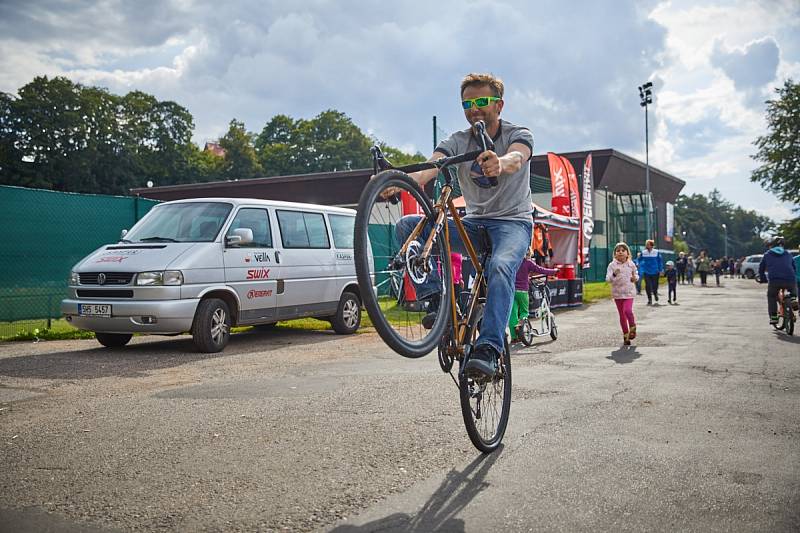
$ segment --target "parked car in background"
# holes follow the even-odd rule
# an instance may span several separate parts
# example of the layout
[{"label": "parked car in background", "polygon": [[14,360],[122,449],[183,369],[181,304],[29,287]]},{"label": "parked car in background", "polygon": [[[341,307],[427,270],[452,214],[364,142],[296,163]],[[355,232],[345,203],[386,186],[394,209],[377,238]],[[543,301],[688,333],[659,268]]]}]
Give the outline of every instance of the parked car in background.
[{"label": "parked car in background", "polygon": [[231,327],[239,325],[270,325],[279,321],[311,316],[330,321],[337,334],[352,334],[360,327],[361,298],[354,267],[353,243],[355,210],[299,203],[233,198],[210,198],[167,202],[153,207],[118,243],[102,246],[75,265],[70,275],[69,297],[60,304],[63,315],[74,327],[95,332],[98,341],[109,348],[126,345],[134,333],[171,335],[190,331],[198,351],[220,352],[228,342]]},{"label": "parked car in background", "polygon": [[747,256],[741,265],[739,273],[743,276],[750,279],[754,278],[758,274],[759,265],[763,256],[762,254]]}]

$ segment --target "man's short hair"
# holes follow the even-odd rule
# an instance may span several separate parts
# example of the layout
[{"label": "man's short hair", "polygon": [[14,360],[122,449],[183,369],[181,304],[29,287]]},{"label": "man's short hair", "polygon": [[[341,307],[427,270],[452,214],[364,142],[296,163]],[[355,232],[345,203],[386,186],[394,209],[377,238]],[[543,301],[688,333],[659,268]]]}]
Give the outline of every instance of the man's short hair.
[{"label": "man's short hair", "polygon": [[470,73],[464,77],[461,83],[461,95],[463,96],[464,91],[467,87],[488,85],[492,90],[495,96],[502,99],[504,92],[504,85],[501,79],[489,73]]}]

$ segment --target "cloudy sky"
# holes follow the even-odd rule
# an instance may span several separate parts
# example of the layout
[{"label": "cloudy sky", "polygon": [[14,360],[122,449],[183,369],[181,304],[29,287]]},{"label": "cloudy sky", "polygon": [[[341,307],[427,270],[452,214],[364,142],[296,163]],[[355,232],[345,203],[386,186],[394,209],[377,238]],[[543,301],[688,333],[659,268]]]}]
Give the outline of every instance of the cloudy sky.
[{"label": "cloudy sky", "polygon": [[800,79],[800,3],[796,0],[553,1],[457,0],[424,1],[312,0],[293,2],[268,0],[209,2],[186,0],[93,1],[87,0],[1,0],[0,9],[0,91],[13,93],[37,75],[64,75],[77,82],[102,86],[120,94],[136,89],[185,105],[196,119],[195,140],[199,144],[224,134],[232,117],[244,121],[249,130],[258,132],[275,113],[308,119],[329,108],[345,112],[363,130],[392,145],[428,154],[432,147],[432,116],[437,116],[441,130],[449,133],[466,125],[459,103],[458,85],[465,72],[489,70],[506,81],[504,118],[530,127],[536,140],[535,153],[612,148],[644,160],[644,117],[636,87],[649,79],[655,84],[655,103],[650,109],[650,163],[688,182],[683,193],[706,193],[717,187],[729,201],[780,220],[790,215],[790,207],[749,182],[754,138],[765,133],[764,102],[786,78]]}]

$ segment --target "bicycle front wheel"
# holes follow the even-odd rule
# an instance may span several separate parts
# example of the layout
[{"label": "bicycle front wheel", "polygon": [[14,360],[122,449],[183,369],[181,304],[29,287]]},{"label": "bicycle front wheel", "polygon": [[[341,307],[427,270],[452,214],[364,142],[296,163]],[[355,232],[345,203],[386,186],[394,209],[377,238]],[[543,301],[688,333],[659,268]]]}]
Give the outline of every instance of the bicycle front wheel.
[{"label": "bicycle front wheel", "polygon": [[482,381],[471,378],[462,373],[460,379],[460,395],[462,414],[468,435],[474,446],[483,453],[490,453],[496,450],[502,441],[507,425],[509,416],[511,399],[511,363],[509,345],[505,343],[504,352],[498,365],[498,370],[491,380]]},{"label": "bicycle front wheel", "polygon": [[[361,196],[356,217],[354,242],[356,271],[362,299],[371,323],[387,345],[402,356],[414,358],[421,357],[435,349],[445,332],[450,316],[450,297],[453,290],[450,257],[442,243],[443,235],[438,235],[427,262],[421,256],[424,241],[420,238],[413,241],[400,253],[405,243],[398,238],[396,227],[403,215],[403,202],[401,196],[415,201],[422,211],[422,216],[430,220],[433,216],[433,206],[418,184],[405,173],[395,170],[389,170],[380,173],[367,184]],[[417,287],[424,284],[424,294],[418,295]]]},{"label": "bicycle front wheel", "polygon": [[521,326],[520,330],[521,332],[521,340],[525,346],[531,346],[533,343],[534,335],[532,326],[530,322],[530,318],[526,317],[520,322]]}]

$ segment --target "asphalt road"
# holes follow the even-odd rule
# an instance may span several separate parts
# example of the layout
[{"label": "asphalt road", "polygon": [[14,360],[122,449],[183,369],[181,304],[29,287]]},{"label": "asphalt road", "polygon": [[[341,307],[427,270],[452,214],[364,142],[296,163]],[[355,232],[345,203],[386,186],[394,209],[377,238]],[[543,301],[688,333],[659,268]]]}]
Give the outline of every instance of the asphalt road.
[{"label": "asphalt road", "polygon": [[680,306],[645,307],[643,296],[635,304],[640,333],[631,349],[623,349],[615,309],[610,301],[558,314],[560,339],[514,350],[512,418],[501,451],[483,457],[470,444],[461,421],[456,387],[432,357],[406,360],[388,351],[374,333],[342,337],[329,332],[307,333],[283,330],[237,334],[223,354],[196,355],[188,338],[137,338],[125,349],[105,350],[93,341],[0,343],[0,531],[400,531],[800,531],[800,338],[773,332],[767,324],[764,288],[745,280],[724,280],[721,288],[679,287]]}]

